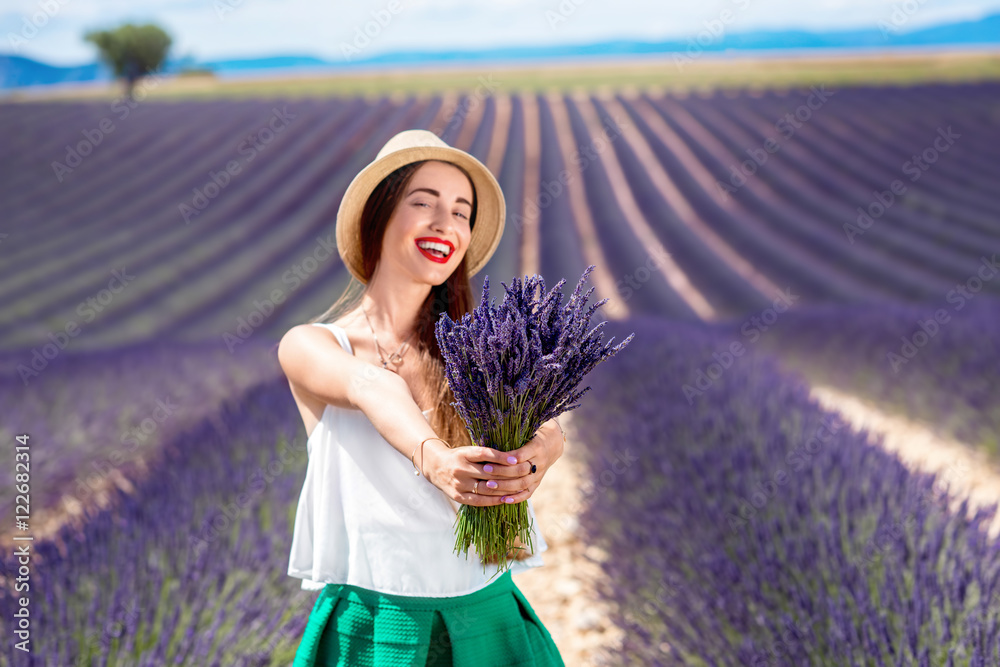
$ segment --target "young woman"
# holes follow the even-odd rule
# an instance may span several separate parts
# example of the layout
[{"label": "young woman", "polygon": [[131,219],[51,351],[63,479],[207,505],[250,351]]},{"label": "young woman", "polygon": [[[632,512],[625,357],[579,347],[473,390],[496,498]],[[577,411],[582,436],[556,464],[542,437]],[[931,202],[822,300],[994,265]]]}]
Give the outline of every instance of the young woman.
[{"label": "young woman", "polygon": [[[322,665],[471,665],[479,666],[564,665],[554,641],[510,575],[543,564],[540,554],[548,548],[537,527],[530,498],[546,472],[562,453],[565,439],[555,420],[545,423],[532,440],[510,454],[472,444],[448,386],[433,327],[441,312],[456,320],[474,307],[469,277],[482,269],[498,245],[504,227],[505,203],[497,181],[481,162],[425,130],[407,130],[394,136],[348,186],[338,212],[336,233],[339,256],[364,290],[349,298],[352,283],[333,306],[312,322],[292,327],[279,342],[278,357],[307,428],[309,461],[295,520],[288,575],[303,579],[302,588],[321,590],[295,658],[295,667]],[[472,546],[467,556],[455,553],[455,519],[461,504],[485,506],[526,501],[533,522],[531,546],[518,543],[508,555],[512,565],[500,576],[495,562],[484,564]]]}]

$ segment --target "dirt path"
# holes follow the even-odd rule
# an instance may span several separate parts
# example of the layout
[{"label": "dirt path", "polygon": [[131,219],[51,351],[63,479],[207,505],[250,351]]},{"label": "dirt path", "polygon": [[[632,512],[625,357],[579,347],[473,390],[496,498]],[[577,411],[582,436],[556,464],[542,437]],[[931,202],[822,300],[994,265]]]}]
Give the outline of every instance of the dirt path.
[{"label": "dirt path", "polygon": [[543,554],[544,566],[514,575],[514,581],[525,595],[553,637],[567,666],[586,667],[615,664],[614,649],[622,637],[620,630],[610,626],[608,608],[599,601],[594,584],[603,575],[600,566],[587,558],[602,559],[607,555],[597,547],[586,545],[579,537],[577,518],[584,508],[579,483],[586,478],[587,467],[579,449],[582,445],[575,432],[572,415],[569,411],[558,418],[566,432],[567,440],[563,455],[547,473],[531,499],[548,548]]},{"label": "dirt path", "polygon": [[[981,451],[972,446],[937,433],[929,425],[884,412],[871,402],[828,386],[814,385],[811,393],[824,407],[838,411],[855,426],[883,435],[883,446],[898,456],[911,469],[938,473],[943,486],[947,485],[960,499],[953,504],[957,510],[961,497],[970,497],[970,506],[987,506],[1000,502],[1000,468]],[[989,526],[989,534],[995,538],[1000,533],[1000,511]]]},{"label": "dirt path", "polygon": [[[689,195],[673,180],[654,153],[652,147],[632,123],[623,128],[622,137],[629,145],[649,177],[679,221],[688,227],[718,258],[763,295],[771,295],[781,291],[779,287],[758,270],[730,241],[714,230],[692,206]],[[683,164],[686,171],[706,193],[718,193],[715,176],[705,167],[691,150],[644,98],[635,97],[628,102],[659,142]],[[629,115],[618,99],[611,99],[602,101],[609,113],[615,118],[628,119]],[[720,202],[719,206],[730,214],[735,213],[736,201],[730,198]],[[736,213],[746,220],[741,211]]]},{"label": "dirt path", "polygon": [[[611,273],[597,230],[597,224],[586,196],[586,183],[583,176],[581,162],[572,158],[582,150],[596,150],[592,143],[581,149],[574,138],[568,111],[562,94],[550,93],[546,96],[555,127],[555,138],[564,163],[565,181],[565,193],[559,190],[550,197],[567,196],[585,263],[596,267],[590,277],[595,288],[596,300],[609,299],[603,309],[604,315],[611,319],[623,319],[629,316],[630,310],[625,301],[618,297],[615,277]],[[547,186],[556,187],[550,181]]]},{"label": "dirt path", "polygon": [[[634,196],[630,183],[614,149],[608,148],[601,153],[601,161],[617,204],[627,224],[648,254],[646,259],[655,258],[666,282],[699,318],[706,320],[718,319],[718,312],[705,294],[701,292],[662,244],[657,234],[646,218]],[[577,107],[587,126],[590,135],[589,144],[600,148],[605,146],[606,129],[602,124],[596,108],[582,95],[578,95]],[[612,113],[618,112],[616,121],[621,122],[628,118],[626,112],[618,105],[605,101]],[[645,158],[653,157],[654,163],[643,162],[645,169],[655,169],[659,164],[646,145]],[[639,132],[630,124],[621,131],[630,135],[633,140]],[[633,147],[640,142],[632,141]]]},{"label": "dirt path", "polygon": [[[54,507],[33,509],[30,522],[30,534],[36,543],[55,538],[62,527],[70,522],[79,527],[86,521],[88,513],[96,513],[110,506],[112,496],[116,488],[133,495],[135,491],[134,482],[138,481],[149,472],[149,464],[144,457],[137,455],[131,462],[136,467],[131,474],[137,476],[131,480],[117,467],[111,468],[107,475],[96,482],[88,480],[92,493],[83,503],[71,493],[66,493]],[[14,544],[13,537],[24,534],[11,526],[0,532],[0,542],[7,544]],[[65,546],[57,541],[61,552],[65,555]]]},{"label": "dirt path", "polygon": [[515,207],[510,215],[514,223],[514,232],[521,235],[521,256],[520,275],[532,275],[539,272],[540,262],[540,236],[539,225],[540,213],[539,200],[541,147],[539,115],[536,96],[526,95],[522,97],[525,143],[524,184],[522,214],[518,216],[519,210]]}]

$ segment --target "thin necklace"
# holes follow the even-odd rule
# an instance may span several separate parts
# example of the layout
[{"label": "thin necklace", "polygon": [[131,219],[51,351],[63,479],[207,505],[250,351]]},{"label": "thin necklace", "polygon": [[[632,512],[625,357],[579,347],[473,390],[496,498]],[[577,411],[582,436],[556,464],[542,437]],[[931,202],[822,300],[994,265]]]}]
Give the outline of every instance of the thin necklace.
[{"label": "thin necklace", "polygon": [[378,355],[383,364],[383,368],[387,368],[387,364],[391,362],[398,365],[402,360],[402,356],[405,352],[404,348],[407,344],[407,342],[412,336],[414,332],[411,332],[395,352],[390,355],[388,362],[383,356],[374,329],[371,323],[366,310],[362,302],[361,306],[372,333]]}]

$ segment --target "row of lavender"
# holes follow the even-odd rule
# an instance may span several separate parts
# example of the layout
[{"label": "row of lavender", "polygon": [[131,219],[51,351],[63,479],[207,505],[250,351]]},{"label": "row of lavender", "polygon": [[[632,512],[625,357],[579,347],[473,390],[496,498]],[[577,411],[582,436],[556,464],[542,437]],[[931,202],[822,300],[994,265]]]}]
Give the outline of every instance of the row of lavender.
[{"label": "row of lavender", "polygon": [[[316,595],[300,590],[299,581],[287,576],[287,546],[307,457],[304,432],[283,376],[260,384],[214,414],[178,432],[164,446],[155,473],[136,481],[133,495],[115,489],[110,507],[97,513],[80,527],[65,526],[55,538],[35,543],[27,589],[15,595],[12,586],[18,565],[16,557],[5,553],[0,564],[0,615],[11,620],[22,596],[30,597],[31,654],[15,649],[11,636],[3,636],[3,651],[10,667],[53,665],[259,665],[290,664]],[[11,628],[5,621],[3,635]]]},{"label": "row of lavender", "polygon": [[[195,343],[152,341],[103,350],[59,350],[52,344],[36,357],[28,350],[7,350],[0,352],[0,403],[4,410],[4,421],[0,426],[0,441],[9,443],[22,434],[28,435],[31,449],[31,513],[38,520],[49,514],[94,507],[107,489],[116,485],[128,489],[129,483],[147,473],[161,453],[162,444],[188,426],[215,413],[224,402],[280,372],[271,341],[253,339],[232,354],[220,343]],[[15,489],[10,483],[0,486],[0,518],[6,531],[13,523]]]},{"label": "row of lavender", "polygon": [[[617,620],[636,636],[627,653],[647,662],[666,659],[660,645],[720,662],[771,658],[783,651],[800,657],[795,664],[838,664],[854,632],[881,632],[857,639],[865,652],[943,660],[950,646],[961,664],[996,613],[991,576],[998,571],[988,543],[944,508],[947,498],[931,478],[915,476],[805,400],[805,389],[780,373],[762,354],[737,356],[709,386],[697,389],[699,372],[731,346],[733,338],[720,328],[653,321],[608,324],[610,336],[637,331],[635,351],[589,381],[598,393],[578,415],[596,459],[594,474],[600,493],[584,523],[593,541],[614,543],[617,564],[610,571],[618,596],[633,612]],[[142,664],[287,664],[313,599],[284,575],[290,526],[305,460],[301,427],[284,380],[275,380],[212,417],[172,435],[156,465],[157,474],[136,481],[135,495],[114,492],[113,511],[101,512],[79,529],[66,529],[57,543],[39,543],[35,575],[38,662],[113,664],[119,660]],[[85,369],[135,381],[163,372],[150,365],[136,372],[135,355],[108,355]],[[121,401],[99,382],[90,382],[89,393]],[[884,619],[866,617],[877,606],[889,610]],[[32,663],[11,650],[12,665]],[[915,612],[895,597],[917,599]],[[205,355],[196,366],[206,373],[210,357]],[[637,455],[644,465],[620,467]],[[14,562],[7,560],[2,575],[9,579]],[[6,615],[15,601],[5,598],[2,611]]]},{"label": "row of lavender", "polygon": [[[849,98],[857,91],[845,90],[790,134],[782,128],[792,128],[784,117],[804,99],[765,97],[765,101],[741,105],[715,97],[710,101],[679,101],[666,97],[648,101],[685,150],[666,145],[629,102],[624,105],[665,167],[674,166],[671,173],[701,217],[779,284],[794,286],[810,300],[864,302],[872,296],[921,300],[938,297],[955,281],[965,282],[976,270],[981,250],[997,246],[996,203],[982,190],[975,193],[966,178],[965,165],[982,159],[968,143],[955,147],[948,160],[937,159],[933,173],[921,174],[922,195],[906,189],[883,193],[901,174],[882,165],[904,159],[923,145],[906,136],[897,136],[901,122],[891,127],[844,127],[855,107]],[[863,160],[870,168],[859,169],[854,151],[884,156]],[[741,129],[749,117],[755,119],[754,133]],[[982,286],[995,293],[1000,287],[995,281]],[[933,140],[936,134],[933,125],[923,132]],[[959,215],[973,208],[974,221]],[[975,208],[955,203],[974,200]],[[772,123],[765,126],[760,117],[771,117]],[[857,209],[873,211],[862,218]],[[758,155],[760,165],[746,155]],[[932,215],[919,210],[930,207]]]},{"label": "row of lavender", "polygon": [[940,432],[973,445],[993,455],[1000,455],[1000,298],[966,293],[964,297],[957,291],[938,303],[924,304],[883,303],[848,306],[816,306],[784,312],[770,331],[760,333],[761,346],[779,353],[785,366],[801,371],[814,382],[830,384],[876,402],[880,406],[925,423]]},{"label": "row of lavender", "polygon": [[602,563],[609,584],[600,591],[618,610],[613,621],[625,631],[625,645],[614,664],[879,665],[977,665],[1000,663],[1000,587],[1000,549],[982,527],[993,511],[967,512],[952,489],[960,488],[965,469],[937,477],[910,472],[876,443],[809,399],[807,385],[782,372],[774,358],[758,349],[738,357],[703,391],[689,392],[700,369],[732,344],[729,335],[704,326],[650,318],[608,323],[605,333],[620,338],[635,331],[631,354],[596,370],[587,382],[595,389],[575,418],[580,450],[589,457],[591,485],[581,522],[585,541],[604,547],[611,556]]},{"label": "row of lavender", "polygon": [[[392,108],[387,103],[371,109],[359,99],[347,104],[298,103],[284,106],[279,99],[278,107],[311,130],[296,132],[296,124],[275,137],[269,153],[251,154],[238,175],[223,171],[226,193],[194,210],[197,217],[185,225],[177,206],[191,203],[194,190],[203,191],[207,176],[230,156],[237,141],[268,118],[272,104],[235,104],[223,118],[211,117],[211,104],[188,134],[166,134],[164,127],[188,130],[187,124],[172,122],[169,114],[153,105],[140,107],[133,134],[147,139],[130,154],[127,143],[114,152],[112,145],[80,168],[106,168],[81,174],[61,190],[57,201],[62,210],[51,211],[45,206],[25,205],[25,220],[68,221],[66,232],[39,248],[33,247],[18,261],[40,263],[57,256],[63,260],[43,274],[46,282],[76,276],[99,267],[126,266],[137,276],[85,332],[90,335],[108,328],[129,329],[140,316],[150,317],[149,308],[158,299],[176,299],[179,285],[196,286],[197,297],[187,299],[182,312],[158,310],[157,335],[174,335],[193,319],[232,310],[234,286],[257,286],[266,275],[265,286],[252,291],[260,303],[272,297],[274,286],[297,288],[303,277],[300,265],[329,230],[328,217],[335,213],[339,190],[334,179],[348,171],[342,167]],[[45,317],[59,326],[59,315],[95,292],[93,286],[77,280],[72,287],[65,288],[60,299],[34,305],[31,312],[41,323]],[[194,243],[199,247],[199,261],[185,265],[182,283],[169,279],[176,270],[177,257],[188,253]],[[154,159],[163,173],[131,177],[136,165]],[[310,265],[312,271],[334,276],[339,262]],[[282,273],[295,265],[297,283],[282,282]],[[299,186],[315,193],[310,197],[287,183],[300,174]],[[101,238],[99,251],[93,252],[86,239]],[[280,268],[274,281],[265,268]],[[89,194],[96,190],[108,193],[98,199]],[[211,274],[213,288],[206,288],[204,279]],[[216,125],[218,132],[206,133],[203,127]],[[221,327],[208,327],[213,334]]]},{"label": "row of lavender", "polygon": [[[136,328],[166,334],[201,336],[235,328],[238,318],[258,315],[264,332],[273,337],[330,302],[321,287],[345,278],[329,238],[339,198],[348,182],[394,132],[411,127],[433,127],[445,139],[496,165],[509,204],[508,234],[488,273],[514,275],[524,215],[537,211],[541,270],[550,280],[576,278],[586,265],[577,211],[567,190],[581,188],[610,272],[632,311],[693,319],[691,308],[676,292],[665,270],[649,270],[654,258],[624,218],[629,198],[611,186],[616,161],[644,219],[690,281],[718,312],[740,314],[760,308],[763,297],[708,239],[709,229],[774,284],[793,287],[809,302],[863,302],[874,296],[928,300],[975,279],[982,254],[998,247],[1000,205],[992,187],[1000,168],[989,148],[998,136],[990,112],[1000,89],[994,82],[953,87],[852,88],[693,97],[636,95],[584,99],[511,93],[509,110],[494,96],[446,108],[444,98],[143,102],[120,119],[102,103],[3,105],[0,120],[15,129],[10,146],[0,147],[0,196],[9,204],[8,239],[21,250],[0,267],[0,338],[20,345],[60,332],[88,298],[113,298],[105,285],[122,264],[134,277],[84,330],[104,343],[131,337]],[[60,180],[51,169],[110,115],[116,126]],[[525,178],[538,156],[537,187],[526,188]],[[999,293],[1000,280],[981,281],[983,292]],[[566,167],[579,168],[579,183],[567,183]],[[586,119],[599,118],[609,137],[590,127]],[[276,289],[285,297],[268,303]]]},{"label": "row of lavender", "polygon": [[[101,266],[143,267],[130,269],[137,276],[86,331],[87,335],[128,337],[120,333],[138,318],[160,318],[153,325],[159,335],[177,335],[195,328],[202,333],[235,326],[238,315],[275,333],[287,329],[280,321],[294,322],[323,308],[322,287],[342,279],[344,271],[333,249],[331,220],[348,181],[395,131],[434,124],[443,100],[437,98],[426,101],[368,103],[364,100],[300,101],[281,107],[296,117],[294,126],[279,139],[285,142],[248,168],[246,176],[232,177],[221,200],[197,215],[197,225],[178,225],[176,204],[190,198],[191,187],[204,185],[204,176],[229,150],[201,129],[214,123],[235,142],[247,133],[242,124],[254,116],[265,119],[274,103],[234,104],[229,119],[205,118],[189,133],[179,124],[176,136],[162,131],[171,114],[155,105],[144,107],[135,131],[145,138],[130,155],[127,144],[110,146],[85,167],[93,171],[64,185],[54,211],[41,192],[34,200],[15,207],[19,241],[27,244],[26,253],[4,267],[0,290],[16,301],[26,277],[43,276],[51,284],[70,285],[67,279]],[[42,305],[38,298],[13,304],[39,320],[38,336],[64,324],[59,315],[92,294],[95,288],[77,280],[73,286],[49,291],[60,296]],[[199,261],[187,264],[182,283],[161,278],[150,282],[147,276],[175,265],[178,253],[184,254],[193,241],[199,246]],[[178,287],[191,290],[182,310],[151,315],[153,298],[177,298]],[[479,125],[471,150],[481,154],[487,150],[493,127],[493,104]],[[134,165],[164,154],[170,159],[156,159],[155,169],[167,169],[169,177],[158,177],[150,170],[133,179]],[[515,232],[497,255],[513,275],[517,236]],[[54,239],[36,238],[39,228],[58,226],[69,215],[73,223]],[[518,166],[505,163],[503,172],[516,195]],[[232,295],[241,289],[257,298],[249,315],[243,302]],[[462,115],[442,132],[444,140],[452,140],[464,121]],[[17,331],[14,319],[4,324],[0,316],[0,335]],[[211,273],[213,280],[210,290],[197,281]],[[508,154],[523,159],[523,144]],[[128,200],[106,212],[110,200]],[[91,248],[88,239],[100,237],[100,248]],[[108,193],[96,199],[90,194],[96,190]],[[38,265],[59,256],[59,263]]]}]

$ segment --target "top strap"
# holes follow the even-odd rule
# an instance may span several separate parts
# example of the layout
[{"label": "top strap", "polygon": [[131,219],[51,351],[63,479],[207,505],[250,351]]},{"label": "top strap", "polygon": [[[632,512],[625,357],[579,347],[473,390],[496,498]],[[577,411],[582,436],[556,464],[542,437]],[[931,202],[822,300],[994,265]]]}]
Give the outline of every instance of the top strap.
[{"label": "top strap", "polygon": [[315,322],[311,324],[327,328],[332,331],[342,347],[351,354],[354,354],[353,350],[346,332],[343,328],[333,323]]}]

